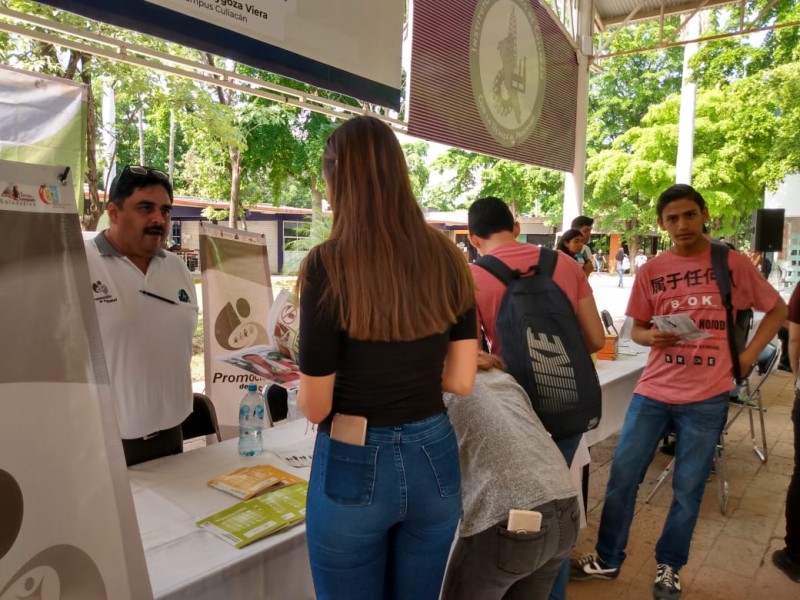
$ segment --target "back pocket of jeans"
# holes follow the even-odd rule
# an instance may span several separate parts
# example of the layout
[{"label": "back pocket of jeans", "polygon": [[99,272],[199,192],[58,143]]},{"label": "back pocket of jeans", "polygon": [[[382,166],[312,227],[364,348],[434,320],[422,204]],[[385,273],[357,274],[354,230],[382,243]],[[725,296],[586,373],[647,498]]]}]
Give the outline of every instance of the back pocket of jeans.
[{"label": "back pocket of jeans", "polygon": [[497,568],[508,573],[519,575],[525,575],[533,572],[542,566],[542,555],[546,542],[547,527],[545,525],[540,532],[521,533],[510,531],[502,526],[496,526],[497,538],[497,544],[495,560]]},{"label": "back pocket of jeans", "polygon": [[450,497],[460,494],[461,486],[458,450],[457,442],[452,428],[448,428],[447,433],[441,438],[433,442],[423,445],[422,449],[427,457],[437,481],[441,497]]},{"label": "back pocket of jeans", "polygon": [[329,439],[328,453],[323,485],[324,493],[333,501],[342,506],[366,506],[371,504],[375,482],[378,447],[374,446],[349,444],[335,440]]}]

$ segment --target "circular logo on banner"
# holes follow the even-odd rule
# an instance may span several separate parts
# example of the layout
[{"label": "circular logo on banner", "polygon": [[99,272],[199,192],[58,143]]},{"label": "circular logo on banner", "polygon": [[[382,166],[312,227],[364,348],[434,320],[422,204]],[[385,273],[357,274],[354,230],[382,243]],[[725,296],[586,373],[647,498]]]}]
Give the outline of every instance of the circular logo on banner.
[{"label": "circular logo on banner", "polygon": [[506,148],[521,145],[531,134],[540,116],[544,96],[545,80],[545,54],[538,22],[528,0],[479,0],[474,14],[470,38],[470,69],[473,92],[478,110],[487,129],[495,140]]}]

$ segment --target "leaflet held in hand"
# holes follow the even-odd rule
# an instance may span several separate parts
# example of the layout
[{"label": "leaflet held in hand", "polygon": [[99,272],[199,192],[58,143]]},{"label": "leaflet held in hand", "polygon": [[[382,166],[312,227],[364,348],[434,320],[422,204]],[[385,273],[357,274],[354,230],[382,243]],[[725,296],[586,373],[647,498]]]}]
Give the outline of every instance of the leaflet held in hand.
[{"label": "leaflet held in hand", "polygon": [[695,324],[689,315],[685,313],[673,313],[675,314],[653,316],[651,320],[660,331],[670,332],[680,335],[683,340],[692,341],[711,337],[710,334],[700,331]]}]

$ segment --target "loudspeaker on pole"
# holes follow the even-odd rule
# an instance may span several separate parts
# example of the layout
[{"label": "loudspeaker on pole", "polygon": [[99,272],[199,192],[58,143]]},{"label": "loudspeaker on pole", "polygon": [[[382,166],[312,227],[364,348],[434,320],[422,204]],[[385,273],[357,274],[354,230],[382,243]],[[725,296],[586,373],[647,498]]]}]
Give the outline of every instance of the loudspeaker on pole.
[{"label": "loudspeaker on pole", "polygon": [[784,208],[772,209],[760,208],[753,211],[751,223],[751,250],[759,252],[773,252],[782,250],[784,223]]}]

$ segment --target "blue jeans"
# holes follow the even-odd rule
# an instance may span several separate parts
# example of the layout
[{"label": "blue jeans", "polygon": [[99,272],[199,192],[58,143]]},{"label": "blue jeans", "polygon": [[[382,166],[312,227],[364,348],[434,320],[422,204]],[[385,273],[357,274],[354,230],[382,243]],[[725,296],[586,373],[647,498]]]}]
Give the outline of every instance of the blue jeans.
[{"label": "blue jeans", "polygon": [[461,486],[458,449],[455,434],[446,415],[442,414],[406,425],[368,428],[366,445],[358,446],[332,440],[327,433],[318,433],[309,485],[307,504],[307,543],[317,599],[380,599],[437,600],[461,509]]},{"label": "blue jeans", "polygon": [[673,499],[655,552],[656,562],[666,564],[677,570],[686,565],[692,536],[712,462],[728,408],[729,391],[706,400],[687,404],[668,404],[634,393],[616,448],[608,481],[596,548],[598,555],[609,567],[619,568],[624,561],[630,526],[633,518],[638,489],[654,456],[657,446],[668,431],[676,431],[675,466],[672,483]]},{"label": "blue jeans", "polygon": [[[566,600],[570,569],[570,558],[568,554],[561,566],[553,583],[549,596],[549,600]],[[564,457],[568,467],[571,465],[583,434],[579,434],[555,442]]]},{"label": "blue jeans", "polygon": [[541,530],[534,533],[519,533],[506,530],[506,520],[472,536],[458,538],[451,557],[442,593],[442,600],[461,600],[473,598],[483,600],[543,600],[547,599],[557,572],[574,546],[580,526],[580,510],[577,498],[572,498],[548,502],[535,508],[542,516]]},{"label": "blue jeans", "polygon": [[621,266],[617,266],[617,271],[619,279],[618,287],[623,287],[623,282],[624,270]]},{"label": "blue jeans", "polygon": [[785,540],[787,553],[794,560],[800,562],[800,390],[796,390],[794,403],[791,415],[794,433],[794,467],[788,491],[785,511],[786,523],[786,533]]}]

